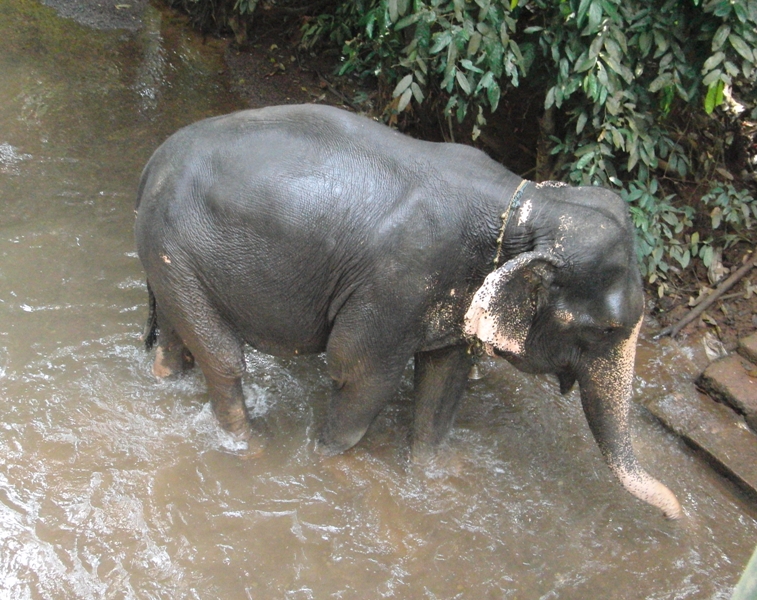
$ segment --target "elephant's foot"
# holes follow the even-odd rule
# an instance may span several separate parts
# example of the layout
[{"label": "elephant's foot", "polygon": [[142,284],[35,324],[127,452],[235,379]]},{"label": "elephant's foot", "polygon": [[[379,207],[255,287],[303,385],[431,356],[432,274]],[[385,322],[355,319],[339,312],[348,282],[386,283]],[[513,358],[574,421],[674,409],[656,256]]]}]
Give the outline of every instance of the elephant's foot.
[{"label": "elephant's foot", "polygon": [[424,468],[428,466],[433,462],[437,455],[437,448],[431,444],[415,442],[412,445],[410,453],[410,461],[412,465],[420,468]]},{"label": "elephant's foot", "polygon": [[345,452],[357,444],[362,438],[367,430],[367,428],[346,433],[332,434],[327,426],[315,444],[315,451],[323,457],[330,457]]},{"label": "elephant's foot", "polygon": [[444,481],[450,477],[460,477],[464,471],[463,462],[458,454],[448,448],[444,450],[438,447],[426,447],[421,451],[414,446],[410,455],[410,461],[408,467],[408,472],[420,479],[428,481]]},{"label": "elephant's foot", "polygon": [[246,418],[243,420],[239,420],[232,423],[222,424],[223,428],[237,443],[244,444],[247,448],[239,452],[246,459],[257,458],[263,454],[266,448],[269,436],[268,431],[263,423],[257,421],[251,422]]},{"label": "elephant's foot", "polygon": [[157,346],[155,358],[152,369],[154,376],[163,379],[179,374],[190,369],[194,366],[194,357],[185,347],[175,348],[170,345],[166,347],[162,346]]},{"label": "elephant's foot", "polygon": [[328,442],[322,439],[318,439],[315,444],[314,449],[316,453],[326,458],[338,455],[350,449],[355,444]]},{"label": "elephant's foot", "polygon": [[254,433],[246,439],[247,448],[243,452],[243,459],[253,459],[258,458],[263,455],[267,447],[267,438],[256,433]]}]

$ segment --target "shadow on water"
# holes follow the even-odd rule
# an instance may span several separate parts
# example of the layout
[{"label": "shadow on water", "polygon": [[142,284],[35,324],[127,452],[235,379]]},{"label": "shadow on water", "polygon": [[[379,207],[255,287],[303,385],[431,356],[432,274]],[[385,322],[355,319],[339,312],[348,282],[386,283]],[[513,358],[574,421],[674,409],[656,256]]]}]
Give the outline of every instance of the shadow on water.
[{"label": "shadow on water", "polygon": [[[154,382],[138,337],[145,313],[145,291],[132,240],[133,197],[141,167],[159,142],[183,124],[239,107],[220,79],[219,47],[205,46],[153,8],[148,10],[139,32],[88,30],[29,0],[0,0],[0,398],[0,596],[7,598],[568,598],[727,598],[751,552],[757,533],[753,512],[722,481],[640,409],[634,410],[635,443],[643,463],[678,493],[688,515],[680,523],[665,522],[656,511],[632,498],[613,480],[590,436],[576,394],[560,397],[552,381],[520,375],[506,364],[487,364],[488,377],[472,385],[448,448],[425,475],[407,468],[411,381],[407,377],[398,398],[378,419],[361,445],[345,455],[322,461],[312,453],[312,440],[330,388],[321,356],[281,361],[250,352],[245,387],[251,406],[267,420],[273,435],[268,453],[250,461],[216,428],[199,373],[171,382]],[[653,384],[654,365],[642,373],[638,392]]]}]

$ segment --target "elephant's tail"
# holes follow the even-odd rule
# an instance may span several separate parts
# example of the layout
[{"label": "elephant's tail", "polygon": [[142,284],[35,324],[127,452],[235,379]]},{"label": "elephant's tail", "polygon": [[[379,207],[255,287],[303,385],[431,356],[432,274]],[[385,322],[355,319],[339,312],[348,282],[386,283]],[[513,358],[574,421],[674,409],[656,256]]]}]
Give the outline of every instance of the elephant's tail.
[{"label": "elephant's tail", "polygon": [[158,329],[157,309],[155,297],[148,282],[147,287],[149,299],[149,311],[148,318],[143,331],[142,338],[145,344],[146,350],[151,350],[155,344],[157,339]]}]

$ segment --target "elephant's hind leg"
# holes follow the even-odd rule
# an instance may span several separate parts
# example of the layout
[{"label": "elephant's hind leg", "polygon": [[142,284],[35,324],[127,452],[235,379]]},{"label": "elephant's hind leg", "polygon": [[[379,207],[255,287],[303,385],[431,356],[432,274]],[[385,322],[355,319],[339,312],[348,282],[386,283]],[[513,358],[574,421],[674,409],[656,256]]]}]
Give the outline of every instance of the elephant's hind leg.
[{"label": "elephant's hind leg", "polygon": [[164,378],[179,374],[190,369],[194,366],[194,357],[175,330],[159,316],[160,327],[155,356],[152,371],[155,376],[160,378]]},{"label": "elephant's hind leg", "polygon": [[466,346],[457,346],[426,352],[420,352],[415,355],[415,371],[414,375],[415,397],[415,410],[412,449],[412,461],[418,463],[423,463],[432,458],[436,448],[449,434],[462,396],[465,389],[472,362]]},{"label": "elephant's hind leg", "polygon": [[213,411],[221,426],[230,433],[241,439],[251,439],[253,434],[242,388],[242,378],[245,368],[242,342],[227,328],[220,326],[211,332],[203,332],[188,343],[205,377]]},{"label": "elephant's hind leg", "polygon": [[[245,370],[243,342],[203,294],[201,286],[197,282],[184,280],[180,292],[162,298],[155,289],[159,304],[170,316],[175,328],[169,330],[166,347],[171,347],[171,352],[167,355],[173,362],[191,355],[204,374],[214,414],[223,428],[239,439],[249,440],[251,451],[255,445],[262,448],[253,434],[249,416],[245,403],[241,380]],[[156,364],[165,358],[157,356]]]}]

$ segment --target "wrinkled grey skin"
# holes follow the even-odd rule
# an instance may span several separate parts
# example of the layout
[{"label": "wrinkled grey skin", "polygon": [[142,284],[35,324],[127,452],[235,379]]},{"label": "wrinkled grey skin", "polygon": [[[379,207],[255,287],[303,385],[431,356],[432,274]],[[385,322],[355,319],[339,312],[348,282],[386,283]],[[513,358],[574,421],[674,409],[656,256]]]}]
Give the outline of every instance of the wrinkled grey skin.
[{"label": "wrinkled grey skin", "polygon": [[154,372],[163,377],[197,362],[205,375],[215,415],[226,430],[256,443],[241,389],[245,343],[263,352],[284,356],[325,351],[334,389],[316,449],[329,456],[354,446],[395,392],[409,358],[415,359],[415,405],[412,456],[424,461],[449,431],[471,367],[470,340],[478,337],[488,352],[504,357],[524,372],[556,374],[565,393],[578,381],[587,421],[609,466],[629,491],[675,519],[682,512],[674,494],[640,468],[630,443],[628,416],[636,338],[643,308],[642,289],[633,251],[632,230],[622,200],[604,189],[529,184],[522,190],[521,205],[512,211],[503,244],[500,268],[493,269],[502,214],[522,180],[470,146],[415,141],[371,120],[334,108],[310,105],[273,107],[204,120],[177,132],[157,150],[144,170],[137,201],[136,242],[150,288],[151,315],[146,334],[149,347],[159,330]]}]

